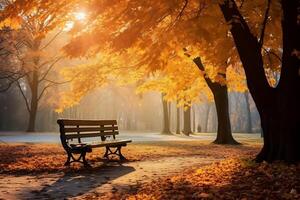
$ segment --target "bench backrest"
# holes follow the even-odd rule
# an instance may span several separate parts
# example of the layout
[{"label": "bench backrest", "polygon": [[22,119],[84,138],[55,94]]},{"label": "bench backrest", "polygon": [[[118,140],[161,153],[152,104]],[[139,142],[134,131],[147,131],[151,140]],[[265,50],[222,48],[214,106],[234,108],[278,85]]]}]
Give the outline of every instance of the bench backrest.
[{"label": "bench backrest", "polygon": [[67,145],[68,140],[78,139],[78,143],[81,143],[81,138],[96,137],[101,137],[101,140],[104,141],[106,136],[112,136],[115,140],[115,135],[119,134],[118,130],[117,121],[115,120],[76,120],[64,119],[61,119],[57,120],[57,124],[58,123],[60,128],[60,132],[61,142],[65,144],[62,145]]}]

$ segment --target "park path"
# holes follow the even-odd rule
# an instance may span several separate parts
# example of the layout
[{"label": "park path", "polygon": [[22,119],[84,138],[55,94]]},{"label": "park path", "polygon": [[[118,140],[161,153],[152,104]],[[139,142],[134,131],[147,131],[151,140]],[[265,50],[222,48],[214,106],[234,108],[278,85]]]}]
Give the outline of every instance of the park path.
[{"label": "park path", "polygon": [[110,164],[89,172],[71,173],[57,173],[38,175],[24,175],[20,176],[12,175],[0,175],[0,199],[7,199],[11,200],[18,199],[81,199],[87,196],[108,197],[114,192],[126,189],[130,190],[135,186],[157,179],[178,174],[182,172],[182,170],[207,165],[217,160],[215,158],[196,156],[181,156],[179,157],[166,157],[153,160],[130,162],[119,164]]}]

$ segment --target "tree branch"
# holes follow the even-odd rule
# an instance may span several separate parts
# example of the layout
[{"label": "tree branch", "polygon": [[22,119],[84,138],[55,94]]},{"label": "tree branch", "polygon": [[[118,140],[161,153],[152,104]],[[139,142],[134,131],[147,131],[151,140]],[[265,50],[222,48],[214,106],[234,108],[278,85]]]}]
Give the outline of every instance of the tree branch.
[{"label": "tree branch", "polygon": [[217,83],[212,82],[210,78],[207,75],[205,71],[205,69],[200,57],[197,57],[193,59],[193,62],[196,64],[200,71],[202,71],[204,73],[203,76],[206,82],[209,87],[209,88],[213,89],[215,88],[215,84]]},{"label": "tree branch", "polygon": [[44,93],[45,93],[47,89],[56,85],[59,85],[68,83],[72,81],[75,77],[75,76],[70,80],[62,82],[58,82],[46,79],[43,80],[50,82],[42,89],[42,90],[38,98],[38,102],[42,97]]},{"label": "tree branch", "polygon": [[5,88],[0,89],[0,93],[8,91],[13,84],[25,76],[26,76],[27,73],[23,74],[22,74],[17,77],[12,76],[10,77],[4,78],[10,81],[9,82],[6,86]]},{"label": "tree branch", "polygon": [[241,0],[241,2],[239,8],[241,9],[243,6],[245,2],[245,0]]},{"label": "tree branch", "polygon": [[177,23],[176,22],[180,20],[180,19],[183,15],[184,11],[186,8],[189,2],[189,0],[185,0],[184,3],[184,4],[179,13],[176,17],[173,23],[170,24],[170,27],[175,26],[173,25]]},{"label": "tree branch", "polygon": [[75,78],[74,76],[71,80],[60,82],[55,81],[47,79],[43,79],[46,81],[55,85],[65,84],[70,82]]},{"label": "tree branch", "polygon": [[50,39],[50,41],[46,44],[44,44],[46,45],[42,47],[41,50],[45,49],[46,48],[50,45],[51,45],[52,42],[62,33],[63,29],[62,28],[59,32],[54,35],[52,39]]},{"label": "tree branch", "polygon": [[274,56],[276,58],[282,63],[282,58],[274,52],[270,50],[270,51],[263,47],[261,48],[269,55],[270,54]]},{"label": "tree branch", "polygon": [[259,48],[261,49],[263,45],[265,33],[266,26],[268,21],[269,16],[269,12],[271,3],[271,0],[267,0],[267,7],[265,12],[264,19],[262,25],[262,27],[259,39]]},{"label": "tree branch", "polygon": [[46,90],[51,87],[55,85],[56,84],[50,83],[46,86],[45,86],[38,97],[37,101],[39,102]]},{"label": "tree branch", "polygon": [[7,79],[12,78],[16,75],[20,73],[16,72],[8,71],[4,70],[0,70],[0,79]]},{"label": "tree branch", "polygon": [[[261,49],[256,36],[253,35],[247,23],[239,11],[235,1],[233,0],[224,0],[219,3],[220,8],[226,21],[230,26],[230,31],[232,35],[235,45],[244,68],[246,74],[247,82],[248,87],[259,110],[264,110],[269,108],[269,104],[268,99],[274,96],[273,89],[269,84],[265,74],[262,54],[261,53]],[[267,95],[269,98],[266,98]]]},{"label": "tree branch", "polygon": [[176,18],[178,20],[181,18],[184,12],[184,11],[186,8],[189,2],[189,0],[185,0],[184,4],[180,12]]},{"label": "tree branch", "polygon": [[54,66],[58,61],[62,59],[62,57],[57,58],[51,65],[50,65],[46,71],[42,76],[41,79],[38,80],[38,82],[40,82],[44,80],[45,80],[45,79]]},{"label": "tree branch", "polygon": [[14,81],[10,81],[8,84],[7,83],[5,88],[0,89],[0,93],[2,93],[8,91],[13,83],[14,83]]},{"label": "tree branch", "polygon": [[200,2],[199,8],[196,15],[196,18],[199,18],[203,10],[208,7],[208,6],[206,2]]},{"label": "tree branch", "polygon": [[30,114],[31,109],[30,108],[29,103],[23,90],[22,89],[21,85],[20,85],[19,81],[20,80],[16,81],[18,87],[21,93],[26,105],[27,110]]}]

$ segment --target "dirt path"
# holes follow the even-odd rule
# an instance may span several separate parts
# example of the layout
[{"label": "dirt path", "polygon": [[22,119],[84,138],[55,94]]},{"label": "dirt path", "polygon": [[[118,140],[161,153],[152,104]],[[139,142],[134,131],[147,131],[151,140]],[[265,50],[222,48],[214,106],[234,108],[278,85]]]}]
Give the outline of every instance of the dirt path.
[{"label": "dirt path", "polygon": [[93,170],[89,173],[85,172],[65,174],[63,173],[56,173],[32,176],[26,176],[0,175],[0,199],[7,199],[11,200],[16,199],[81,199],[88,195],[101,197],[108,196],[112,193],[120,190],[133,188],[132,187],[149,181],[167,176],[178,174],[184,169],[206,165],[211,163],[216,160],[215,158],[196,156],[186,156],[182,157],[165,157],[160,159],[134,162],[123,163],[122,165],[109,163],[107,166],[102,167],[98,170]]}]

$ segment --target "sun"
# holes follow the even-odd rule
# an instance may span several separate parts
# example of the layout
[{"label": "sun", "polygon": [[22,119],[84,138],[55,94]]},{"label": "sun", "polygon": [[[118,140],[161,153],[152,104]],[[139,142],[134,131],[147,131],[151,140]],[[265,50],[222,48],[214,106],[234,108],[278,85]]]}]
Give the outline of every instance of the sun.
[{"label": "sun", "polygon": [[84,12],[76,12],[75,14],[74,12],[75,19],[79,21],[82,21],[86,19],[86,13]]},{"label": "sun", "polygon": [[73,21],[69,21],[65,24],[64,31],[68,32],[69,31],[74,27],[75,21],[82,21],[86,20],[86,18],[87,16],[85,12],[81,11],[82,12],[77,12],[73,13],[73,17],[74,17]]}]

